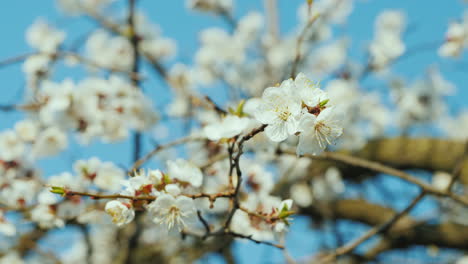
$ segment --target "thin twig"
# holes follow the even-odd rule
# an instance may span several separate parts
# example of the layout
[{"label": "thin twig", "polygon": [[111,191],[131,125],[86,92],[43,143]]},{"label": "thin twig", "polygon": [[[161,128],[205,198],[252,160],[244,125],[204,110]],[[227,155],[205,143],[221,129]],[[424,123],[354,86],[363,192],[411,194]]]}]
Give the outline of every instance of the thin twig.
[{"label": "thin twig", "polygon": [[204,140],[204,139],[205,138],[188,136],[189,137],[180,138],[165,144],[156,146],[154,149],[136,161],[131,168],[128,173],[132,173],[139,168],[150,159],[159,152],[168,148],[189,142],[193,141],[197,141]]},{"label": "thin twig", "polygon": [[226,232],[222,235],[229,235],[238,238],[246,239],[258,244],[263,244],[268,245],[279,249],[283,249],[286,248],[282,245],[267,241],[261,241],[253,238],[252,235],[245,235],[238,233],[230,231]]},{"label": "thin twig", "polygon": [[229,113],[223,109],[216,104],[209,96],[204,96],[204,98],[209,104],[217,113],[221,115],[225,115]]},{"label": "thin twig", "polygon": [[233,30],[237,28],[237,22],[229,11],[225,9],[222,9],[218,11],[218,14],[228,23],[231,28],[231,30]]},{"label": "thin twig", "polygon": [[[134,201],[153,201],[157,199],[157,196],[148,195],[144,196],[136,196],[117,194],[104,194],[84,192],[78,191],[68,190],[64,189],[64,196],[72,196],[74,195],[88,197],[95,200],[106,199],[128,199]],[[228,191],[224,191],[226,192],[222,192],[211,194],[207,193],[187,194],[180,194],[183,196],[194,199],[204,198],[208,198],[209,201],[213,202],[219,198],[230,198],[234,196],[234,192]]]},{"label": "thin twig", "polygon": [[306,24],[300,33],[296,43],[296,52],[294,60],[292,66],[290,76],[290,78],[294,78],[296,75],[297,69],[301,61],[301,47],[307,32],[308,32],[309,28],[312,26],[319,16],[317,15],[308,20]]},{"label": "thin twig", "polygon": [[[128,2],[129,4],[128,23],[130,35],[129,39],[132,47],[132,53],[133,51],[132,58],[133,58],[132,65],[132,72],[138,74],[139,70],[140,59],[139,48],[139,37],[136,32],[135,17],[136,10],[135,9],[136,4],[136,0],[129,0]],[[135,131],[133,138],[133,162],[135,162],[139,159],[141,155],[142,143],[142,136],[141,132]],[[133,78],[132,83],[138,90],[140,85],[139,81]]]},{"label": "thin twig", "polygon": [[331,254],[326,256],[320,260],[320,263],[328,263],[334,261],[338,257],[352,252],[356,248],[364,242],[374,236],[380,233],[384,233],[390,229],[396,222],[412,210],[422,199],[426,194],[423,190],[405,209],[391,217],[388,221],[367,231],[367,232],[358,238],[341,247],[337,249]]},{"label": "thin twig", "polygon": [[238,142],[238,147],[236,156],[232,160],[234,166],[235,166],[237,177],[237,182],[234,193],[233,202],[233,206],[231,210],[228,215],[227,219],[224,225],[224,229],[228,229],[234,215],[236,211],[240,206],[238,199],[238,194],[239,196],[240,189],[242,182],[242,173],[240,167],[240,158],[243,153],[243,144],[261,132],[263,132],[267,125],[263,125],[254,129],[249,133],[243,136]]},{"label": "thin twig", "polygon": [[452,177],[446,189],[447,192],[452,192],[452,188],[455,183],[459,178],[461,175],[462,170],[464,163],[464,161],[466,161],[468,149],[468,141],[465,141],[465,146],[464,150],[463,155],[462,154],[458,160],[457,160],[456,164],[453,169],[451,175]]},{"label": "thin twig", "polygon": [[9,58],[0,61],[0,68],[17,63],[19,63],[25,60],[31,56],[36,55],[41,53],[35,52],[29,52],[27,53],[26,53]]},{"label": "thin twig", "polygon": [[207,222],[203,217],[200,210],[197,210],[197,215],[200,221],[204,227],[205,229],[205,233],[208,234],[212,231],[211,230],[208,223]]}]

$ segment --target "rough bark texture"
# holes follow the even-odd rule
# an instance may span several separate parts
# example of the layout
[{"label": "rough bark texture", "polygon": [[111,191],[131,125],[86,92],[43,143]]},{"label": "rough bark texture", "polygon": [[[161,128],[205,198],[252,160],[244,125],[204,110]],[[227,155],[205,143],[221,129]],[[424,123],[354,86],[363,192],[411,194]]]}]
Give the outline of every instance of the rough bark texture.
[{"label": "rough bark texture", "polygon": [[[368,143],[360,150],[353,152],[345,152],[354,156],[378,162],[400,169],[417,169],[431,171],[441,171],[452,172],[456,165],[461,161],[460,180],[463,184],[468,184],[468,158],[465,153],[467,146],[466,142],[431,138],[419,138],[398,137],[394,138],[389,138],[373,140]],[[344,164],[338,163],[331,161],[315,161],[311,167],[311,174],[321,173],[327,168],[331,166],[337,167],[343,172],[343,176],[350,180],[354,180],[358,181],[368,176],[373,174],[372,172],[361,168],[357,168]]]},{"label": "rough bark texture", "polygon": [[[468,226],[461,225],[447,221],[435,224],[419,221],[408,216],[404,216],[393,225],[393,227],[384,234],[383,242],[379,244],[365,255],[368,258],[373,258],[383,251],[419,245],[433,245],[444,248],[452,248],[464,250],[468,250]],[[325,204],[301,209],[300,213],[316,219],[350,220],[366,224],[370,226],[375,226],[383,224],[395,214],[395,210],[360,199],[351,199],[347,200],[341,200]]]}]

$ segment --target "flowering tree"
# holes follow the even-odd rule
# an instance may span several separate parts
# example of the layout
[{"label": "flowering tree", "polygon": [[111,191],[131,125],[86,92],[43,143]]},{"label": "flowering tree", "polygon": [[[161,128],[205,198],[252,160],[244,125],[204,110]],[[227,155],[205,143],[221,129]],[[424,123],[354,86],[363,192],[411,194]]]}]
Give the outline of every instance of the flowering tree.
[{"label": "flowering tree", "polygon": [[[349,39],[335,29],[345,24],[353,8],[353,0],[305,0],[298,7],[299,22],[289,35],[279,34],[277,1],[264,0],[265,13],[234,14],[232,0],[188,0],[186,6],[194,11],[223,18],[228,28],[208,28],[200,32],[200,46],[189,64],[175,63],[176,41],[165,36],[148,15],[138,8],[139,0],[57,0],[58,5],[66,16],[86,18],[96,23],[96,27],[70,45],[66,45],[67,33],[43,19],[36,20],[26,31],[26,41],[35,51],[1,61],[1,68],[21,61],[26,83],[23,101],[0,107],[3,112],[23,112],[23,118],[0,133],[0,235],[3,239],[0,263],[188,263],[219,253],[228,264],[237,262],[231,248],[234,243],[261,244],[282,252],[287,262],[330,263],[356,263],[391,260],[388,253],[398,249],[410,252],[417,246],[426,246],[430,253],[411,263],[435,258],[444,263],[468,263],[462,252],[468,249],[467,197],[464,186],[468,183],[467,131],[458,127],[466,125],[467,113],[451,117],[445,97],[454,93],[454,85],[444,79],[436,67],[430,67],[425,77],[408,86],[392,72],[392,64],[411,53],[402,40],[407,30],[406,16],[402,10],[382,10],[375,22],[373,37],[366,48],[363,62],[351,61],[349,54]],[[126,140],[132,143],[126,153],[132,157],[130,164],[120,164],[101,157],[74,160],[71,170],[55,175],[42,175],[40,161],[101,142],[111,144]],[[331,235],[335,244],[297,258],[288,246],[288,232],[301,232],[293,227],[298,216],[308,218],[322,240]],[[438,44],[438,54],[448,60],[461,55],[468,42],[468,23],[466,18],[450,23],[444,42]],[[54,229],[64,233],[71,228],[79,229],[81,236],[69,235],[67,251],[45,251],[41,248]],[[57,68],[85,69],[78,79],[55,77]],[[163,82],[154,98],[145,83],[154,75]],[[367,78],[379,79],[387,88],[370,90],[362,85]],[[202,88],[217,86],[228,94],[227,99],[218,98]],[[341,229],[354,230],[360,223],[366,225],[366,230],[346,236]],[[154,104],[155,97],[171,93],[170,103]],[[444,132],[444,137],[429,137],[420,130]],[[164,129],[180,131],[163,140]],[[409,214],[416,205],[424,209],[422,214]],[[375,202],[378,195],[385,198],[385,203]],[[379,194],[367,194],[369,187]],[[400,183],[387,184],[395,177]]]}]

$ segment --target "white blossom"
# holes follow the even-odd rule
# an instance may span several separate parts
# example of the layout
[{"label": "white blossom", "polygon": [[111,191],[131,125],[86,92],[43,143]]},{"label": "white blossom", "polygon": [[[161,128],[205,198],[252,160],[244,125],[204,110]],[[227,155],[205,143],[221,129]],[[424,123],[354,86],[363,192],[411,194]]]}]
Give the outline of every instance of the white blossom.
[{"label": "white blossom", "polygon": [[37,139],[34,144],[31,153],[34,158],[40,158],[54,155],[58,153],[67,147],[68,143],[67,137],[65,133],[60,129],[56,127],[50,127],[39,134]]},{"label": "white blossom", "polygon": [[121,227],[131,222],[134,218],[135,217],[135,213],[131,205],[126,203],[121,202],[117,200],[113,200],[106,203],[105,210],[112,218],[112,222],[118,226],[119,227]]},{"label": "white blossom", "polygon": [[14,160],[19,158],[23,155],[25,150],[26,150],[26,147],[24,143],[18,135],[17,133],[16,133],[12,130],[8,130],[1,133],[0,134],[0,159],[8,161]]},{"label": "white blossom", "polygon": [[226,12],[230,12],[233,6],[233,1],[231,0],[187,0],[186,2],[188,7],[190,8],[197,9],[202,11],[215,12],[219,12],[223,11]]},{"label": "white blossom", "polygon": [[132,47],[129,41],[125,37],[121,36],[112,36],[104,30],[97,30],[91,34],[86,43],[86,50],[89,57],[90,58],[99,65],[104,67],[121,69],[122,70],[130,70],[132,62]]},{"label": "white blossom", "polygon": [[61,219],[57,217],[54,207],[49,205],[43,204],[38,204],[31,212],[31,220],[32,220],[38,223],[41,228],[46,228],[48,229],[56,227],[63,227],[66,223]]},{"label": "white blossom", "polygon": [[176,198],[169,194],[162,194],[153,202],[149,204],[148,208],[149,212],[153,215],[153,221],[154,223],[166,226],[169,231],[175,230],[180,231],[187,225],[191,224],[196,218],[196,210],[195,205],[192,199],[184,196],[180,196],[176,197]]},{"label": "white blossom", "polygon": [[468,46],[468,13],[465,11],[462,21],[452,22],[450,23],[445,36],[445,41],[439,49],[438,54],[443,57],[459,57],[464,49]]},{"label": "white blossom", "polygon": [[49,71],[50,56],[41,54],[37,54],[35,55],[29,56],[24,62],[22,66],[22,69],[25,74],[29,77],[37,75],[40,73],[45,73]]},{"label": "white blossom", "polygon": [[320,106],[321,103],[329,100],[328,94],[319,88],[318,84],[314,83],[306,77],[304,73],[299,73],[296,77],[294,81],[295,86],[298,91],[299,96],[301,101],[306,105],[310,107],[315,107]]},{"label": "white blossom", "polygon": [[442,191],[446,191],[453,177],[448,173],[439,171],[437,172],[435,172],[432,178],[432,185],[436,188]]},{"label": "white blossom", "polygon": [[313,197],[311,192],[311,188],[308,184],[302,183],[298,183],[293,185],[292,185],[290,189],[291,198],[293,199],[296,204],[302,207],[306,207],[310,206],[313,202]]},{"label": "white blossom", "polygon": [[397,10],[386,10],[380,14],[377,18],[375,26],[375,34],[374,39],[370,45],[369,50],[370,54],[372,57],[372,66],[376,69],[381,69],[387,66],[392,61],[402,55],[406,49],[404,44],[401,39],[402,34],[405,26],[405,18],[404,14]]},{"label": "white blossom", "polygon": [[21,257],[17,251],[7,251],[9,252],[1,257],[0,258],[0,264],[22,264],[26,263]]},{"label": "white blossom", "polygon": [[100,11],[108,5],[115,1],[116,0],[58,0],[57,2],[61,10],[63,10],[66,14],[71,15],[80,15],[80,14],[88,12],[92,10],[93,12]]},{"label": "white blossom", "polygon": [[94,157],[88,160],[78,160],[74,165],[75,171],[80,175],[83,180],[90,180],[98,187],[104,190],[115,191],[120,189],[121,182],[124,178],[125,174],[124,170],[118,167],[110,162],[103,162],[96,157]]},{"label": "white blossom", "polygon": [[11,181],[7,184],[0,187],[0,202],[9,206],[16,208],[21,208],[30,205],[33,201],[37,192],[38,184],[35,180],[22,180],[16,179]]},{"label": "white blossom", "polygon": [[340,194],[344,192],[345,186],[341,177],[341,172],[337,168],[331,167],[327,169],[327,170],[323,176],[314,180],[312,184],[312,190],[314,198],[324,201],[329,201],[337,198]]},{"label": "white blossom", "polygon": [[188,183],[194,187],[201,187],[203,179],[203,175],[200,169],[193,164],[189,162],[182,159],[178,159],[174,161],[168,161],[167,164],[169,177],[184,182]]},{"label": "white blossom", "polygon": [[289,136],[297,132],[298,124],[298,117],[301,111],[301,103],[299,98],[294,93],[294,89],[295,89],[293,80],[290,79],[285,81],[278,87],[270,87],[265,90],[262,96],[262,100],[255,114],[256,119],[262,123],[268,125],[265,130],[266,135],[273,141],[277,142],[285,140]]},{"label": "white blossom", "polygon": [[333,107],[327,107],[316,116],[312,114],[304,114],[301,119],[299,126],[299,130],[301,133],[299,137],[299,142],[297,148],[297,154],[300,155],[307,153],[317,155],[321,153],[325,149],[328,144],[333,144],[336,139],[342,134],[343,130],[341,126],[341,119],[334,111]]},{"label": "white blossom", "polygon": [[34,22],[31,26],[26,33],[26,39],[29,45],[37,49],[42,52],[46,52],[51,53],[56,51],[61,43],[65,40],[65,33],[54,28],[49,25],[43,20],[39,19]]},{"label": "white blossom", "polygon": [[228,115],[218,122],[212,123],[204,127],[203,131],[207,138],[211,140],[219,140],[223,138],[231,138],[243,132],[246,128],[250,122],[249,118],[244,117],[240,117],[233,115]]},{"label": "white blossom", "polygon": [[38,122],[32,120],[26,119],[21,121],[20,121],[15,124],[15,131],[20,138],[24,141],[27,142],[31,142],[35,140],[39,133],[40,128]]}]

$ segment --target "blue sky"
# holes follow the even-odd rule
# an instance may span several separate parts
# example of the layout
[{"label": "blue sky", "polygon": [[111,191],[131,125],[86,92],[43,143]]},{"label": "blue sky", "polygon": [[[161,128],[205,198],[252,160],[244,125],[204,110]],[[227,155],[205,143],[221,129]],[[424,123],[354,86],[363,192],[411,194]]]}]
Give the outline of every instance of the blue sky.
[{"label": "blue sky", "polygon": [[[442,42],[449,21],[462,18],[464,6],[461,1],[419,0],[357,0],[353,14],[349,17],[349,25],[339,30],[346,32],[352,42],[350,57],[357,59],[362,58],[366,45],[372,38],[374,20],[377,14],[385,9],[392,8],[403,10],[407,15],[411,31],[404,38],[409,49],[424,44]],[[57,11],[53,0],[18,0],[5,2],[0,10],[0,29],[1,37],[0,60],[31,51],[24,40],[25,29],[38,17],[43,17],[70,33],[67,39],[68,43],[92,29],[94,24],[88,20],[81,18],[66,18]],[[153,21],[161,26],[163,34],[176,40],[178,44],[178,59],[189,64],[197,48],[197,33],[204,28],[213,26],[226,27],[226,23],[219,18],[190,11],[185,8],[185,1],[179,0],[165,1],[139,0],[139,6]],[[467,90],[464,86],[464,69],[455,67],[456,64],[464,64],[466,69],[468,64],[464,62],[466,55],[458,61],[442,60],[437,56],[436,47],[421,51],[395,64],[394,71],[410,81],[421,77],[428,65],[439,64],[445,77],[456,84],[460,96],[450,98],[451,111],[456,112],[466,107]],[[52,158],[41,163],[45,175],[70,170],[72,161],[76,159],[98,155],[104,160],[112,160],[123,165],[128,165],[130,157],[130,146],[128,142],[108,146],[98,143],[88,147],[78,147],[73,145],[72,150],[64,154],[61,158],[64,163]],[[0,105],[19,101],[25,81],[19,64],[0,69]],[[303,256],[318,249],[319,242],[310,230],[306,221],[297,218],[293,226],[293,231],[287,245],[295,257]],[[283,259],[277,250],[248,243],[239,243],[235,248],[242,263],[269,263]],[[296,24],[296,8],[303,0],[278,0],[280,13],[281,33],[288,33]],[[156,78],[151,78],[142,85],[158,105],[165,105],[171,96],[167,93],[154,92],[164,90],[163,84]],[[234,15],[237,19],[252,10],[263,11],[262,0],[237,0]],[[11,127],[22,115],[18,113],[0,113],[0,129]],[[56,79],[60,80],[65,77],[79,78],[80,74],[59,70]],[[371,78],[365,85],[371,87],[377,83]],[[356,230],[366,230],[358,226]],[[175,131],[175,137],[181,134]],[[147,143],[146,150],[151,147]],[[151,72],[147,67],[144,71]]]}]

